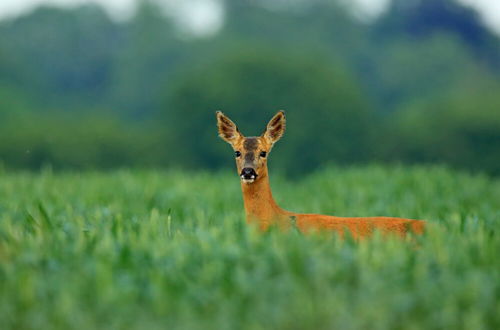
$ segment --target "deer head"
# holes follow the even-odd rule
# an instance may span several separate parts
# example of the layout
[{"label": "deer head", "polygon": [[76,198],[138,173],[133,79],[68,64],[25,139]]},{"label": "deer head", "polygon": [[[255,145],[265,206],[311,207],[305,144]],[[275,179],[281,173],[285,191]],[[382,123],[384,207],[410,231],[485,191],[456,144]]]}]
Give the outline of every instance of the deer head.
[{"label": "deer head", "polygon": [[283,135],[285,130],[286,122],[284,111],[279,111],[269,122],[264,133],[260,136],[245,137],[231,120],[221,112],[216,112],[219,136],[231,145],[234,151],[235,155],[238,174],[243,182],[247,184],[253,183],[267,175],[267,158],[273,146]]}]

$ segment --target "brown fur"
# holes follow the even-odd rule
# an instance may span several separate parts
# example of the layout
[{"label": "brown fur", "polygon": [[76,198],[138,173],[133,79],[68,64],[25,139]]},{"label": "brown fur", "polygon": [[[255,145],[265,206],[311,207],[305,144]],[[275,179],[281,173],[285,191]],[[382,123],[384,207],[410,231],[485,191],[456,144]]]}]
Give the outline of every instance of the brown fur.
[{"label": "brown fur", "polygon": [[286,211],[279,207],[273,197],[270,186],[267,164],[267,157],[261,157],[254,155],[264,151],[269,153],[275,142],[280,139],[284,132],[285,126],[285,117],[284,112],[280,111],[271,119],[264,134],[259,137],[245,138],[238,130],[235,124],[221,112],[217,112],[217,117],[220,136],[233,146],[233,150],[241,152],[242,156],[236,159],[237,168],[239,174],[243,167],[248,167],[249,152],[254,156],[252,165],[258,176],[255,181],[251,183],[241,182],[245,211],[248,222],[257,224],[261,230],[267,230],[272,224],[284,229],[295,227],[304,232],[319,230],[329,230],[336,231],[343,237],[347,231],[356,239],[368,237],[377,229],[385,234],[391,233],[403,237],[410,232],[422,235],[425,225],[425,221],[390,217],[342,217],[314,214],[302,214]]}]

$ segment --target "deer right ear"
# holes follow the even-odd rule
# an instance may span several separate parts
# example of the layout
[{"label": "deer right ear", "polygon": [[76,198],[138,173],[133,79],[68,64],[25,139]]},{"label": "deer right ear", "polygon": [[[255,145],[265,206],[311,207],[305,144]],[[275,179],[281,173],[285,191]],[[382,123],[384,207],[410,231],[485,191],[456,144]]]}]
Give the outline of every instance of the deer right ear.
[{"label": "deer right ear", "polygon": [[220,111],[217,111],[216,113],[219,136],[228,143],[232,144],[240,138],[243,136],[239,131],[236,125],[226,116]]},{"label": "deer right ear", "polygon": [[266,130],[263,135],[270,144],[273,144],[279,140],[283,135],[285,131],[286,123],[285,114],[283,110],[281,110],[271,119],[267,126]]}]

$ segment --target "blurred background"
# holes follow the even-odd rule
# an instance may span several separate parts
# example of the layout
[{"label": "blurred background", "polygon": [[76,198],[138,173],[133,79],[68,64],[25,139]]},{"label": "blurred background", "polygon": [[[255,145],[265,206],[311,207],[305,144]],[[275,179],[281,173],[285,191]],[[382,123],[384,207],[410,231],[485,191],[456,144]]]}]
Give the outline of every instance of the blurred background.
[{"label": "blurred background", "polygon": [[393,163],[444,163],[451,167],[500,175],[500,3],[496,0],[339,0],[335,1],[317,0],[211,0],[87,1],[1,0],[0,8],[0,167],[16,169],[109,169],[121,167],[210,169],[234,166],[230,147],[217,137],[214,111],[222,110],[235,121],[245,135],[261,135],[267,122],[279,108],[287,111],[288,131],[274,150],[270,166],[291,173],[304,173],[326,164]]}]

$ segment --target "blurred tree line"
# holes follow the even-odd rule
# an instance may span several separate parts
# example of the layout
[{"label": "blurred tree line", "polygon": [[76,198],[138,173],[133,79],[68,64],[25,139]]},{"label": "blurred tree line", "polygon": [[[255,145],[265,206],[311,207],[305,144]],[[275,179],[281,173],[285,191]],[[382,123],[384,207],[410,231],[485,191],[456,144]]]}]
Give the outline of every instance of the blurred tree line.
[{"label": "blurred tree line", "polygon": [[222,29],[212,36],[203,37],[185,34],[172,17],[158,8],[154,1],[139,1],[134,17],[124,22],[112,21],[100,7],[88,5],[73,9],[42,7],[23,17],[0,22],[0,161],[7,167],[36,169],[49,164],[56,168],[112,168],[122,166],[168,166],[198,168],[211,168],[231,165],[232,152],[217,137],[214,112],[221,109],[238,123],[244,134],[259,135],[276,109],[286,109],[288,117],[287,133],[273,155],[272,165],[293,172],[310,170],[325,163],[394,162],[440,162],[467,169],[500,174],[500,38],[482,24],[476,12],[453,0],[392,0],[387,11],[374,21],[367,23],[355,18],[343,1],[269,1],[224,1],[225,19]]}]

